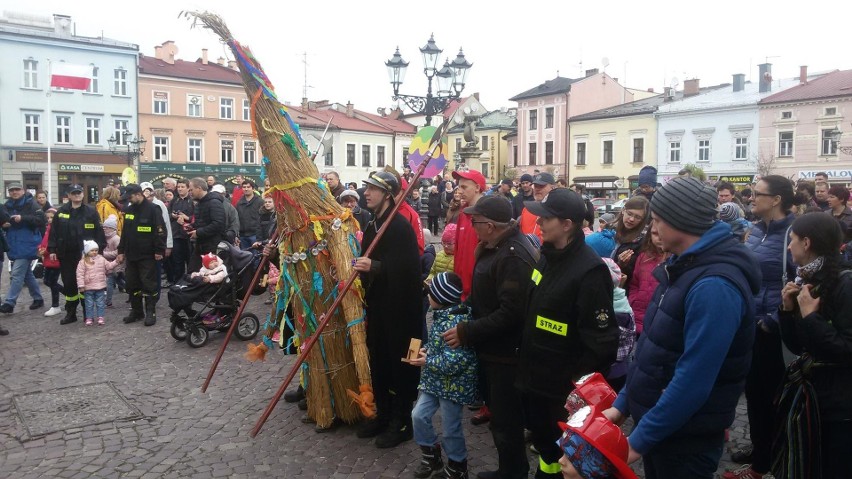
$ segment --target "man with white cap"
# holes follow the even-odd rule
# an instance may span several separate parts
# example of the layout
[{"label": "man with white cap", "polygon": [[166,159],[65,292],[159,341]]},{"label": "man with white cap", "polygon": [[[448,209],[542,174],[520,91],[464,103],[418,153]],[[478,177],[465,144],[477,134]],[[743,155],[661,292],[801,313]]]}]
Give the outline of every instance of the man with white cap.
[{"label": "man with white cap", "polygon": [[761,287],[761,270],[754,255],[732,235],[730,227],[717,219],[716,191],[697,179],[678,177],[656,190],[651,201],[652,227],[658,234],[664,250],[674,255],[653,273],[660,282],[644,318],[644,329],[628,372],[626,384],[615,403],[603,413],[618,425],[630,414],[636,425],[628,439],[630,447],[628,463],[642,458],[647,478],[713,478],[723,450],[725,430],[732,424],[751,362],[755,325],[753,297]]},{"label": "man with white cap", "polygon": [[217,184],[213,186],[211,193],[216,197],[217,196],[221,199],[225,216],[225,230],[224,235],[227,242],[239,245],[239,234],[240,226],[238,213],[236,209],[227,199],[225,195],[226,191],[224,185]]},{"label": "man with white cap", "polygon": [[[171,227],[171,222],[169,218],[168,207],[159,199],[155,196],[153,185],[149,182],[144,182],[139,185],[143,191],[144,197],[150,202],[158,206],[162,214],[166,230],[166,245],[165,258],[169,257],[173,246],[173,239]],[[159,290],[161,289],[163,260],[158,260],[156,264],[157,286],[157,295],[159,298]],[[171,285],[169,283],[167,287]]]}]

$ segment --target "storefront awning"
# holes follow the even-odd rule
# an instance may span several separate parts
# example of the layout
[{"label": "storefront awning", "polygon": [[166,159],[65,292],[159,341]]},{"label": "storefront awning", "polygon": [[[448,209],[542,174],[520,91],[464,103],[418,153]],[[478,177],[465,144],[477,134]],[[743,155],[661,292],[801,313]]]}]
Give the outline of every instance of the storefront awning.
[{"label": "storefront awning", "polygon": [[575,183],[600,182],[613,182],[619,180],[619,177],[615,176],[589,176],[585,177],[576,177],[571,180]]}]

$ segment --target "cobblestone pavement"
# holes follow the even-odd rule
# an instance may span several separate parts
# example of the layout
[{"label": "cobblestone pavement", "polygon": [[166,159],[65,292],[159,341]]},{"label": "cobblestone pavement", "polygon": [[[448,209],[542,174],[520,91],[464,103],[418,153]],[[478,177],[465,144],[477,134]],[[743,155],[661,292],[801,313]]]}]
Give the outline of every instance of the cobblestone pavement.
[{"label": "cobblestone pavement", "polygon": [[[82,321],[60,327],[59,316],[44,318],[42,310],[29,312],[30,296],[24,291],[13,314],[0,316],[0,322],[11,334],[0,338],[0,478],[55,478],[123,477],[166,478],[189,477],[383,478],[412,477],[420,455],[413,440],[391,450],[376,449],[371,441],[357,439],[351,425],[322,435],[300,421],[302,414],[293,404],[280,403],[256,439],[248,434],[295,359],[271,353],[265,363],[250,363],[242,358],[246,343],[233,338],[206,395],[199,389],[223,338],[218,332],[201,350],[171,339],[165,298],[159,302],[159,322],[153,327],[121,324],[126,295],[115,295],[116,309],[108,309],[106,326],[84,326]],[[33,439],[28,436],[12,397],[36,398],[24,394],[109,382],[142,417],[64,430]],[[466,411],[465,426],[471,472],[496,468],[496,456],[487,426],[471,426],[467,421],[472,412]],[[728,446],[743,442],[746,428],[744,403],[742,404]],[[267,309],[262,297],[254,298],[247,309],[265,317]],[[9,289],[7,268],[0,284],[0,292]],[[530,455],[530,465],[534,470],[538,458]]]}]

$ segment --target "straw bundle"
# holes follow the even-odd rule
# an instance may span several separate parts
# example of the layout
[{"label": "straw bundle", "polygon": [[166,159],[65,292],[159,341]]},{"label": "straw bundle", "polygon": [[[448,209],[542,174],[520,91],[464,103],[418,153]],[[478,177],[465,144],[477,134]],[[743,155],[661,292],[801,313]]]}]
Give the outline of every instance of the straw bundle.
[{"label": "straw bundle", "polygon": [[[352,260],[360,254],[355,234],[359,227],[348,210],[338,205],[324,181],[318,179],[318,170],[286,108],[277,100],[271,83],[250,51],[235,40],[220,17],[206,12],[187,12],[185,16],[214,31],[229,47],[237,59],[246,92],[251,101],[252,128],[264,154],[264,166],[272,186],[266,194],[274,198],[281,241],[279,246],[281,274],[277,286],[273,325],[268,326],[268,335],[288,319],[292,322],[297,335],[296,344],[304,344],[324,315],[338,293],[339,284],[353,272]],[[321,426],[330,425],[335,415],[350,424],[363,415],[372,416],[374,410],[370,403],[372,393],[360,281],[345,297],[308,357],[306,372],[303,368],[303,379],[307,384],[308,415]],[[291,304],[294,318],[287,318],[283,312]]]}]

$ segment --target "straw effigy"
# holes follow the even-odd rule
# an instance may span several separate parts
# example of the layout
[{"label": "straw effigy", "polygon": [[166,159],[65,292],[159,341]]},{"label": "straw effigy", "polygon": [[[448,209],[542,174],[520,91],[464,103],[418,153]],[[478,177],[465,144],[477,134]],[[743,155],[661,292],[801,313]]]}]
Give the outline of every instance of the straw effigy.
[{"label": "straw effigy", "polygon": [[[288,324],[296,334],[292,343],[299,348],[310,337],[336,297],[343,280],[352,274],[354,258],[361,253],[356,236],[359,226],[348,210],[338,204],[319,174],[295,123],[277,98],[271,83],[249,49],[235,40],[221,18],[208,12],[188,12],[181,14],[193,20],[193,26],[199,25],[213,30],[230,49],[236,58],[247,95],[250,99],[252,129],[264,153],[263,166],[272,186],[264,193],[275,200],[279,237],[280,276],[277,283],[274,309],[267,322],[263,343],[268,347],[285,347],[283,334],[279,345],[269,339]],[[364,320],[363,293],[360,282],[356,282],[344,297],[302,368],[302,381],[306,386],[309,417],[322,427],[330,426],[335,416],[348,423],[375,415]],[[293,318],[286,314],[288,305],[292,307]]]}]

